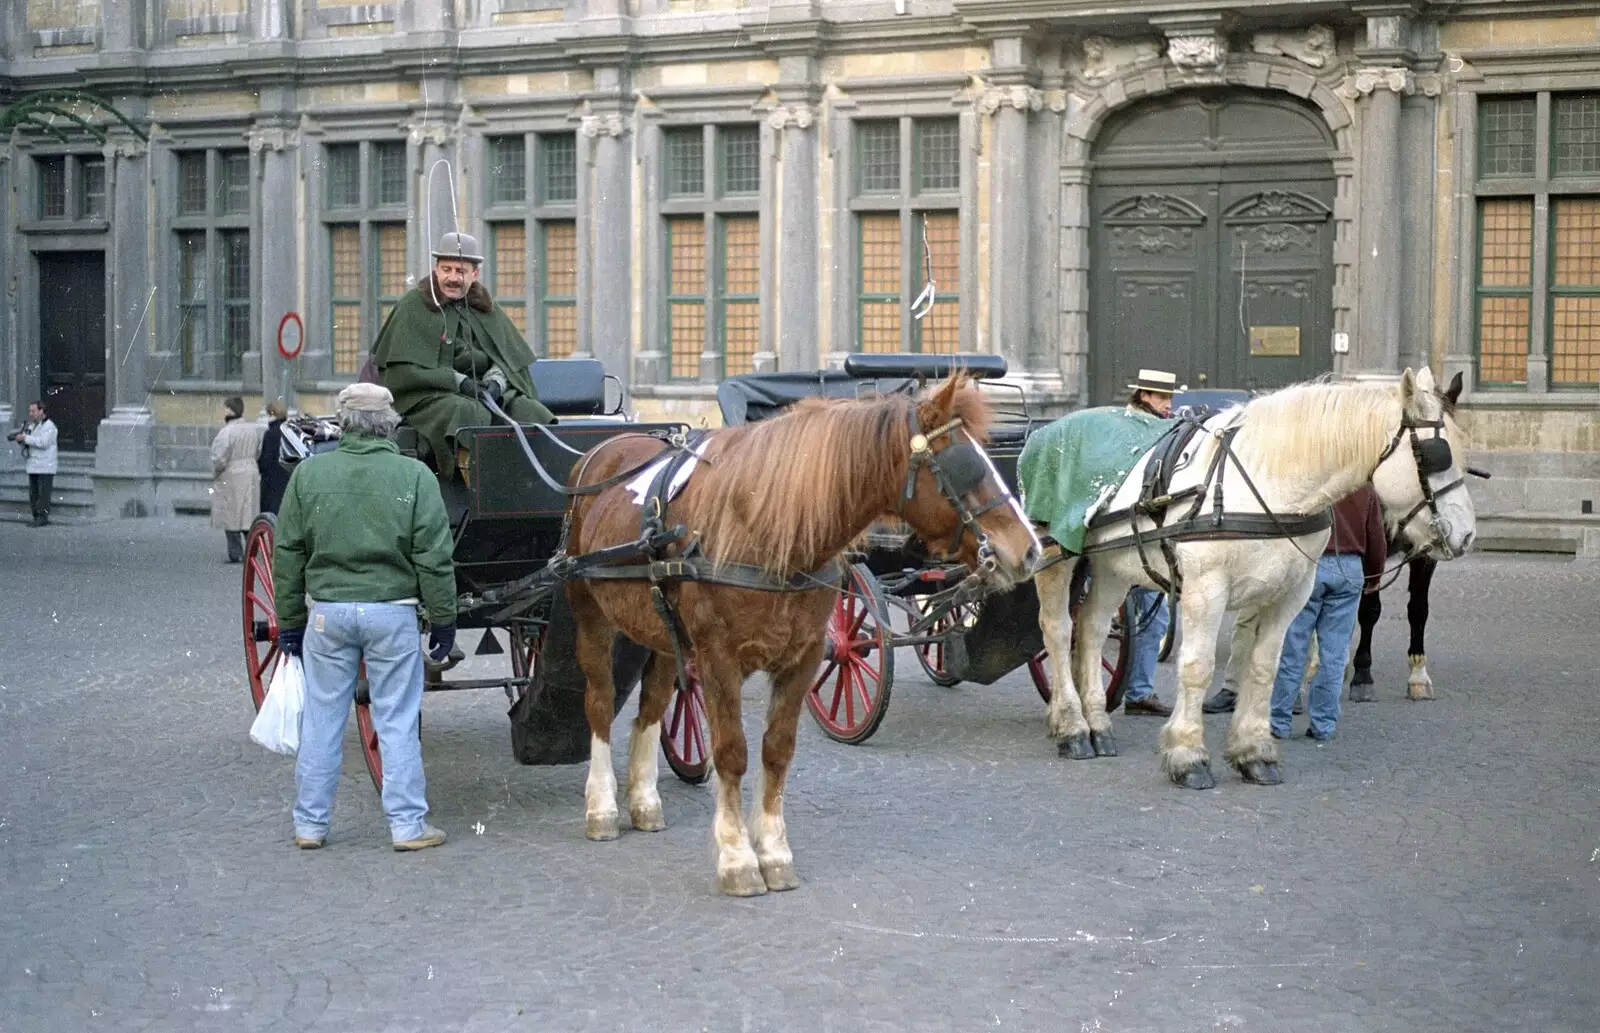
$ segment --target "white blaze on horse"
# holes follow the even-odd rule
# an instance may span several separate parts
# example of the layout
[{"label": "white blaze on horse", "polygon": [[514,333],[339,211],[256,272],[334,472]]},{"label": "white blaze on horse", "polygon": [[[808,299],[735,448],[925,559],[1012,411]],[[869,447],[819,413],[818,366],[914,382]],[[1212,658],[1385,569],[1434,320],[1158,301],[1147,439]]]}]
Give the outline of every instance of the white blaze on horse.
[{"label": "white blaze on horse", "polygon": [[[1212,681],[1216,640],[1226,612],[1255,617],[1260,630],[1245,665],[1224,755],[1248,782],[1281,783],[1279,747],[1270,735],[1269,700],[1286,629],[1309,597],[1330,530],[1315,517],[1370,480],[1380,500],[1390,534],[1447,560],[1466,553],[1475,535],[1475,511],[1464,485],[1462,435],[1445,406],[1429,369],[1406,371],[1397,383],[1316,382],[1292,386],[1210,417],[1187,451],[1171,487],[1174,495],[1186,481],[1199,488],[1168,507],[1161,522],[1142,514],[1106,523],[1091,519],[1083,550],[1092,564],[1091,587],[1074,624],[1069,612],[1070,564],[1058,563],[1037,574],[1041,621],[1055,688],[1048,709],[1048,730],[1063,754],[1078,760],[1117,752],[1098,674],[1100,647],[1130,586],[1178,582],[1183,631],[1177,703],[1160,736],[1160,753],[1169,778],[1188,789],[1214,786],[1202,722],[1202,701]],[[1109,513],[1137,500],[1138,468],[1106,507]],[[1144,547],[1133,547],[1135,531]]]}]

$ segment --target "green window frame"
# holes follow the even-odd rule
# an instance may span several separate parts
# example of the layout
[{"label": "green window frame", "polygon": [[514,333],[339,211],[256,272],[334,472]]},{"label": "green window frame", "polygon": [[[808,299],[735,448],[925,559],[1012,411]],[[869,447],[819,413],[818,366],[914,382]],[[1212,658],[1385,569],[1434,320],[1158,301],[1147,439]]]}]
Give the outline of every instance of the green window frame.
[{"label": "green window frame", "polygon": [[243,377],[244,355],[253,349],[251,266],[253,255],[250,222],[253,182],[250,153],[242,148],[177,149],[173,155],[172,282],[179,284],[176,308],[178,362],[173,374],[177,379],[237,380]]},{"label": "green window frame", "polygon": [[320,206],[327,261],[325,280],[328,296],[326,321],[332,375],[339,377],[356,375],[381,325],[405,291],[410,264],[408,227],[410,216],[409,146],[402,139],[349,140],[324,144],[324,178]]},{"label": "green window frame", "polygon": [[1535,389],[1552,392],[1591,391],[1600,385],[1600,90],[1479,95],[1477,105],[1474,268],[1473,357],[1477,386],[1486,389]]},{"label": "green window frame", "polygon": [[763,273],[761,239],[761,190],[766,176],[759,125],[752,122],[669,126],[662,130],[661,191],[662,323],[669,381],[710,383],[753,370],[762,335],[760,296]]},{"label": "green window frame", "polygon": [[[855,193],[850,202],[854,225],[855,264],[856,347],[863,351],[955,352],[961,349],[962,183],[961,124],[957,116],[904,117],[860,119],[854,126]],[[929,304],[930,282],[937,283]]]}]

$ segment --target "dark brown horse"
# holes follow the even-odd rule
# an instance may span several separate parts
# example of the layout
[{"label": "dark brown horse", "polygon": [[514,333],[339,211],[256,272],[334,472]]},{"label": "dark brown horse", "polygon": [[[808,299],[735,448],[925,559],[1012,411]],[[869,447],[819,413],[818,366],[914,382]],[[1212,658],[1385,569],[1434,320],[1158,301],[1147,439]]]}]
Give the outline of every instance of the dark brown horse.
[{"label": "dark brown horse", "polygon": [[[719,563],[757,567],[778,580],[826,567],[878,519],[900,515],[929,546],[975,568],[1000,589],[1028,577],[1040,554],[1038,539],[981,451],[991,412],[981,393],[962,378],[951,378],[921,401],[897,394],[865,400],[807,401],[771,421],[712,432],[693,475],[668,507],[665,522],[688,529],[676,552],[694,540],[702,554]],[[705,700],[717,790],[714,836],[720,889],[732,895],[754,895],[798,886],[785,828],[783,796],[801,705],[824,656],[824,629],[838,590],[834,582],[787,593],[684,580],[666,590],[683,623]],[[618,631],[655,652],[645,676],[630,749],[628,803],[634,829],[652,831],[665,827],[656,776],[659,726],[673,691],[676,669],[673,643],[644,581],[574,580],[566,588],[578,628],[577,659],[587,679],[586,707],[593,739],[586,791],[586,832],[595,841],[617,837],[619,818],[610,744],[615,702],[610,669],[612,636]],[[640,535],[641,506],[626,485],[617,485],[574,502],[568,551],[575,556],[630,542]],[[746,827],[740,795],[748,752],[740,714],[742,683],[755,671],[769,671],[771,687],[762,752],[764,775],[753,832]],[[600,447],[575,469],[572,486],[598,482],[647,461],[660,443],[626,436]]]}]

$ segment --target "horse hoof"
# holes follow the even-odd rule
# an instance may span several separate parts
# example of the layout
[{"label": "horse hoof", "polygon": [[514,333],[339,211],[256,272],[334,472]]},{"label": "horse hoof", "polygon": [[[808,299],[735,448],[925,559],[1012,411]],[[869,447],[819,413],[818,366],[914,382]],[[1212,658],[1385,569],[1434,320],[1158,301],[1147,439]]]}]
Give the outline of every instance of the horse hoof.
[{"label": "horse hoof", "polygon": [[1354,686],[1369,686],[1374,684],[1370,667],[1357,667],[1354,671],[1351,684]]},{"label": "horse hoof", "polygon": [[1415,685],[1410,685],[1408,688],[1408,698],[1413,701],[1433,701],[1435,698],[1431,686]]},{"label": "horse hoof", "polygon": [[1171,776],[1174,783],[1184,788],[1202,790],[1214,788],[1216,784],[1208,765],[1202,764]]},{"label": "horse hoof", "polygon": [[618,817],[614,811],[608,814],[587,815],[586,820],[586,837],[592,841],[611,841],[619,838],[619,830]]},{"label": "horse hoof", "polygon": [[791,890],[800,886],[800,881],[791,863],[777,863],[761,866],[761,874],[767,890],[778,892]]},{"label": "horse hoof", "polygon": [[1347,699],[1353,703],[1377,702],[1377,697],[1372,687],[1372,681],[1364,683],[1352,681]]},{"label": "horse hoof", "polygon": [[636,831],[647,832],[657,832],[666,829],[662,808],[659,803],[652,806],[635,809],[630,812],[633,827]]},{"label": "horse hoof", "polygon": [[1283,783],[1283,778],[1280,766],[1275,762],[1260,760],[1251,760],[1240,766],[1239,770],[1245,781],[1259,785],[1277,785]]},{"label": "horse hoof", "polygon": [[1067,758],[1077,760],[1093,759],[1097,754],[1091,743],[1091,737],[1089,733],[1081,732],[1070,736],[1058,744],[1058,755]]},{"label": "horse hoof", "polygon": [[733,869],[719,874],[719,888],[724,894],[742,897],[760,896],[766,893],[769,888],[758,867],[752,866],[746,868]]},{"label": "horse hoof", "polygon": [[1111,731],[1101,732],[1091,731],[1089,738],[1093,746],[1095,755],[1101,757],[1114,757],[1118,755],[1118,751],[1115,739]]}]

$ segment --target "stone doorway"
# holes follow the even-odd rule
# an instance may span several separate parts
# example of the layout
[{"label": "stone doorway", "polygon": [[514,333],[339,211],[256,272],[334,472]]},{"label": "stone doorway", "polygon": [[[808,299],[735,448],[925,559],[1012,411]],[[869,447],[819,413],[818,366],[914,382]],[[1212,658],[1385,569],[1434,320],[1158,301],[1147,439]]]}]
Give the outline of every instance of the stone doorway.
[{"label": "stone doorway", "polygon": [[1093,404],[1109,404],[1122,397],[1139,367],[1169,368],[1193,388],[1271,389],[1332,369],[1334,258],[1334,142],[1319,112],[1283,95],[1230,89],[1182,91],[1113,114],[1096,139],[1091,166],[1091,282],[1089,376]]},{"label": "stone doorway", "polygon": [[40,384],[51,418],[58,429],[61,450],[93,452],[100,422],[106,414],[105,258],[99,250],[38,253]]}]

